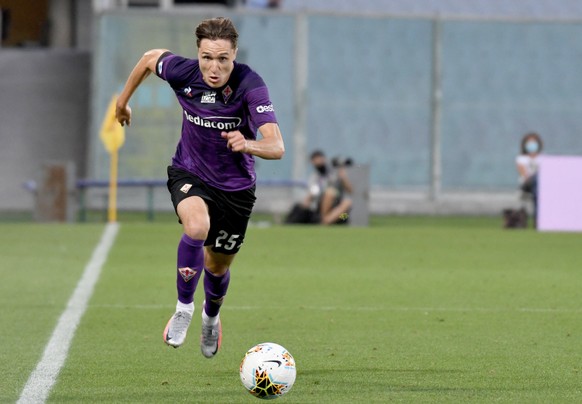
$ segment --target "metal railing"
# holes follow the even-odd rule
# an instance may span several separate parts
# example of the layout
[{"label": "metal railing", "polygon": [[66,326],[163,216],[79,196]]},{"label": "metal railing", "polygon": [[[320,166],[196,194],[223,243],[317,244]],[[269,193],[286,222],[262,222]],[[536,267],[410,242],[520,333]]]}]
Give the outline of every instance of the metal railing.
[{"label": "metal railing", "polygon": [[[167,183],[166,179],[120,179],[116,185],[120,188],[146,188],[146,216],[148,221],[153,221],[155,217],[154,194],[155,189],[160,187],[165,188]],[[86,193],[89,188],[109,188],[109,181],[103,180],[81,179],[76,182],[76,186],[78,191],[78,217],[80,222],[87,222],[87,210]],[[261,187],[304,188],[308,185],[304,181],[286,180],[282,179],[280,180],[263,180],[257,181],[257,185]],[[105,193],[104,198],[108,195]]]}]

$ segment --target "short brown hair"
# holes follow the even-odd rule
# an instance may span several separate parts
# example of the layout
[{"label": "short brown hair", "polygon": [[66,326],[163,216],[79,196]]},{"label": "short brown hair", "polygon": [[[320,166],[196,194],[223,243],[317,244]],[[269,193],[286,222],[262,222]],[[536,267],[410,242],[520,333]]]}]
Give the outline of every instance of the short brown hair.
[{"label": "short brown hair", "polygon": [[197,27],[195,31],[195,34],[197,38],[197,46],[200,47],[200,44],[203,39],[216,40],[220,39],[229,40],[231,43],[233,48],[237,49],[238,33],[232,21],[229,18],[221,17],[203,20]]}]

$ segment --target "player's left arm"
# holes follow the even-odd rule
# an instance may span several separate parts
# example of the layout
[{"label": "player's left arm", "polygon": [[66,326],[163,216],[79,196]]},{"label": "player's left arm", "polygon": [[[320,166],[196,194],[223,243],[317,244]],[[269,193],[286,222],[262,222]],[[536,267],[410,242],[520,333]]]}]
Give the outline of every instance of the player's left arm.
[{"label": "player's left arm", "polygon": [[257,140],[252,140],[246,139],[240,131],[222,132],[222,137],[227,140],[227,147],[234,152],[240,152],[250,154],[265,159],[281,159],[285,151],[283,139],[279,127],[277,123],[266,123],[258,128],[262,138]]}]

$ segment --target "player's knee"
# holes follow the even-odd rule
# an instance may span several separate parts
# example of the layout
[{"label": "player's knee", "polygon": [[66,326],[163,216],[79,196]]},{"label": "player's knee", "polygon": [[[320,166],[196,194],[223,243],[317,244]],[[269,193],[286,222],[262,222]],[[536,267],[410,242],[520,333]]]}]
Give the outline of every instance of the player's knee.
[{"label": "player's knee", "polygon": [[218,277],[224,276],[229,269],[229,265],[223,264],[225,263],[210,264],[206,263],[205,265],[207,270],[213,275],[216,276],[220,276]]},{"label": "player's knee", "polygon": [[210,251],[206,256],[205,266],[208,271],[212,274],[216,276],[223,276],[229,269],[234,259],[235,255],[228,255],[216,253]]},{"label": "player's knee", "polygon": [[209,227],[209,221],[207,224],[205,220],[185,219],[187,220],[182,220],[183,224],[184,233],[191,238],[195,240],[204,240],[208,237]]}]

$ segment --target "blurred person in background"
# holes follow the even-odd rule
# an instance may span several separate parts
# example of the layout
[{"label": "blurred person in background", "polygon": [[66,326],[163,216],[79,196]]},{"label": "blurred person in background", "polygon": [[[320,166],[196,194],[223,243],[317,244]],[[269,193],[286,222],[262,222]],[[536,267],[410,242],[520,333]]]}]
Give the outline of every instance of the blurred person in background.
[{"label": "blurred person in background", "polygon": [[543,149],[543,142],[539,134],[535,133],[526,133],[521,140],[520,154],[516,158],[516,164],[519,177],[519,184],[522,191],[532,199],[534,212],[533,211],[534,224],[537,212],[538,192],[538,174],[539,156]]},{"label": "blurred person in background", "polygon": [[347,174],[347,167],[352,165],[351,159],[336,158],[332,159],[332,165],[328,164],[325,154],[320,150],[315,150],[310,157],[313,172],[308,183],[308,193],[302,203],[294,205],[285,223],[311,223],[327,225],[347,223],[352,203],[350,196],[352,192],[352,185]]}]

